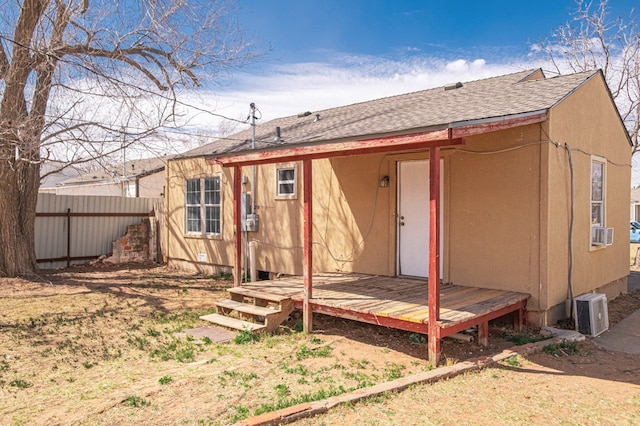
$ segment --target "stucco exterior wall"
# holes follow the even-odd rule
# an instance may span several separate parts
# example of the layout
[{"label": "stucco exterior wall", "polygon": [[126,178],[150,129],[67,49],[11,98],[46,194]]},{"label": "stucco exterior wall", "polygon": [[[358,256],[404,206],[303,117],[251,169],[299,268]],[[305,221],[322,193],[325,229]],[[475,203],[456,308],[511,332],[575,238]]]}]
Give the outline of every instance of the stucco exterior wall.
[{"label": "stucco exterior wall", "polygon": [[465,145],[455,150],[446,161],[445,191],[448,195],[449,204],[445,203],[445,256],[448,260],[444,276],[445,280],[456,284],[522,292],[532,294],[528,305],[536,307],[540,304],[540,295],[538,290],[540,262],[539,252],[540,234],[540,125],[530,125],[513,129],[468,138]]},{"label": "stucco exterior wall", "polygon": [[[630,179],[631,175],[630,158],[631,148],[625,136],[625,130],[617,115],[600,75],[596,75],[550,111],[549,128],[548,132],[550,140],[570,149],[574,174],[574,195],[573,204],[574,214],[572,287],[574,296],[597,290],[607,292],[610,299],[626,289],[625,277],[629,274],[628,243],[628,211],[626,207],[630,198]],[[571,213],[570,178],[569,158],[566,149],[548,144],[545,155],[549,164],[545,190],[548,195],[547,208],[547,218],[545,255],[548,267],[540,283],[548,289],[542,309],[554,309],[555,315],[568,314],[569,274],[569,218]],[[591,166],[592,154],[607,161],[605,176],[605,226],[614,228],[614,245],[607,247],[591,246]]]},{"label": "stucco exterior wall", "polygon": [[[167,229],[167,249],[165,255],[169,266],[190,270],[209,273],[228,272],[233,264],[233,227],[232,180],[231,171],[218,166],[207,165],[202,157],[177,161],[169,161],[166,166],[167,176],[165,191],[165,205]],[[218,237],[193,236],[186,233],[185,218],[185,189],[186,179],[221,176],[222,200],[222,236]]]},{"label": "stucco exterior wall", "polygon": [[[388,160],[380,155],[313,161],[314,223],[314,270],[319,271],[340,271],[387,275],[394,275],[394,245],[389,242],[394,234],[389,231],[395,201],[389,202],[395,193],[390,187],[382,188],[378,184],[382,176],[389,175]],[[215,272],[221,266],[230,267],[233,263],[233,202],[231,169],[208,165],[201,158],[169,162],[166,196],[168,208],[167,217],[169,232],[169,263],[181,267]],[[248,178],[242,189],[255,196],[256,213],[260,216],[258,232],[247,232],[248,238],[256,245],[256,269],[264,271],[289,274],[302,274],[303,219],[302,214],[302,165],[298,163],[258,165],[255,172],[257,186],[253,192],[250,183],[251,167],[244,167],[242,173]],[[223,215],[222,238],[185,235],[185,179],[217,175],[223,176]],[[279,200],[276,195],[276,169],[282,165],[297,167],[296,198]],[[197,262],[198,254],[205,254],[206,262]]]}]

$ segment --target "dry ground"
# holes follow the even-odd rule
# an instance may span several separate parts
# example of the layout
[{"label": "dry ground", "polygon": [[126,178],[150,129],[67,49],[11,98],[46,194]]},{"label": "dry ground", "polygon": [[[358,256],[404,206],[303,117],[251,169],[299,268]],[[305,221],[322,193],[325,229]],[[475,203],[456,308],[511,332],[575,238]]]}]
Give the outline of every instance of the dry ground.
[{"label": "dry ground", "polygon": [[[221,344],[177,338],[174,333],[204,324],[197,316],[213,311],[213,302],[226,296],[224,290],[231,283],[223,279],[175,272],[158,267],[131,266],[123,268],[77,268],[45,274],[33,280],[0,279],[0,425],[35,424],[73,424],[90,425],[125,424],[229,424],[255,413],[331,395],[428,369],[426,345],[414,343],[416,335],[317,315],[314,320],[316,332],[308,338],[296,331],[295,316],[278,334],[253,341],[244,333],[234,342]],[[500,423],[584,423],[585,419],[603,419],[594,423],[640,423],[640,360],[636,357],[606,353],[586,342],[575,355],[545,353],[516,359],[505,365],[429,386],[418,386],[399,394],[339,409],[321,417],[302,421],[308,424],[486,424],[488,418]],[[488,351],[473,344],[446,341],[443,347],[449,362],[498,351],[514,344],[504,335],[492,335]],[[640,306],[640,294],[624,296],[609,304],[612,323]]]}]

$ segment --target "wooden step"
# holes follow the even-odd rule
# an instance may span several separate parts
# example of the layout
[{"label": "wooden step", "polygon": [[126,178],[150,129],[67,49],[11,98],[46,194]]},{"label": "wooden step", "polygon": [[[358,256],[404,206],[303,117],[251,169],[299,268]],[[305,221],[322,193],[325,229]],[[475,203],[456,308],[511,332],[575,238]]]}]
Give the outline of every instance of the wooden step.
[{"label": "wooden step", "polygon": [[262,291],[250,289],[243,287],[231,287],[226,290],[233,296],[242,296],[257,299],[264,300],[276,303],[279,303],[290,298],[289,296],[271,293],[266,293]]},{"label": "wooden step", "polygon": [[265,325],[253,323],[217,314],[210,314],[199,317],[200,319],[211,322],[218,325],[239,330],[254,331],[260,331],[265,329],[267,327]]},{"label": "wooden step", "polygon": [[263,307],[254,305],[231,300],[223,300],[215,303],[216,306],[222,309],[233,310],[243,313],[251,315],[266,317],[270,315],[274,315],[280,313],[280,310]]}]

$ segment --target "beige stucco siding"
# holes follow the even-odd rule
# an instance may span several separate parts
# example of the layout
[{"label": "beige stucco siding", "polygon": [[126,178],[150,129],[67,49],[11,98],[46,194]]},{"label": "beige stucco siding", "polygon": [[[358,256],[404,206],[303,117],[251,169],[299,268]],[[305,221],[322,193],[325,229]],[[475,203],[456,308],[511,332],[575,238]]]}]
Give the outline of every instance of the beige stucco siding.
[{"label": "beige stucco siding", "polygon": [[[207,165],[202,157],[177,161],[168,161],[167,166],[167,179],[165,191],[166,201],[166,215],[168,234],[168,244],[166,256],[170,265],[210,272],[216,272],[226,269],[233,264],[233,219],[232,186],[231,171],[218,166]],[[185,193],[186,179],[221,176],[222,196],[222,237],[209,237],[189,235],[185,232]],[[204,256],[205,261],[199,263],[198,255]]]},{"label": "beige stucco siding", "polygon": [[[626,207],[630,198],[630,147],[625,136],[625,131],[617,115],[600,75],[596,75],[550,111],[549,134],[551,140],[571,149],[574,170],[575,196],[573,201],[575,218],[573,240],[574,257],[573,278],[573,292],[575,296],[591,291],[626,277],[629,273],[628,246],[628,211]],[[549,195],[547,240],[548,273],[542,283],[548,287],[547,309],[562,303],[568,296],[568,223],[570,212],[570,170],[566,150],[548,145],[549,170],[546,190]],[[614,228],[614,245],[604,248],[591,247],[590,232],[591,159],[593,154],[606,160],[605,191],[606,202],[605,225]]]},{"label": "beige stucco siding", "polygon": [[[388,160],[380,155],[313,161],[313,179],[314,271],[355,271],[372,274],[393,275],[393,270],[389,227],[393,192],[390,187],[379,188],[380,176],[389,175]],[[195,269],[203,270],[211,266],[231,266],[233,262],[233,202],[231,169],[208,165],[201,158],[169,162],[167,195],[169,236],[169,261],[188,261]],[[249,241],[254,241],[256,248],[256,266],[258,270],[289,274],[302,274],[303,217],[302,212],[302,164],[288,163],[284,165],[297,167],[297,179],[296,198],[279,200],[276,196],[276,169],[282,164],[257,165],[255,173],[257,186],[254,192],[256,209],[259,219],[259,231],[248,233]],[[221,173],[223,177],[223,223],[222,238],[185,235],[185,179],[212,176]],[[244,167],[242,171],[248,179],[251,175],[251,167]],[[249,178],[244,187],[245,192],[253,192]],[[206,254],[207,262],[197,262],[198,254]]]},{"label": "beige stucco siding", "polygon": [[444,278],[456,284],[524,292],[532,295],[529,305],[537,306],[539,302],[538,280],[540,260],[539,256],[540,208],[540,125],[532,125],[524,127],[467,138],[465,145],[456,150],[447,160],[447,171],[445,187],[449,202],[446,206],[445,222],[446,226],[445,254],[448,258],[449,269]]}]

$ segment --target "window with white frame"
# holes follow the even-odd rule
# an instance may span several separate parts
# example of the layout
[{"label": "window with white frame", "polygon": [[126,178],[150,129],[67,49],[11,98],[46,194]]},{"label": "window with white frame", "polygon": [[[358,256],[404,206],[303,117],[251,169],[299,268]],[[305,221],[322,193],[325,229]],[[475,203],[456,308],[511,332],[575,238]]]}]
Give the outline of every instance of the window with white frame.
[{"label": "window with white frame", "polygon": [[221,235],[222,217],[221,213],[222,199],[220,177],[206,177],[208,178],[190,179],[186,179],[186,231],[188,234]]},{"label": "window with white frame", "polygon": [[297,168],[293,165],[289,165],[285,166],[280,166],[276,167],[276,198],[283,199],[292,199],[297,197],[296,188]]},{"label": "window with white frame", "polygon": [[596,226],[601,227],[605,227],[605,189],[606,163],[599,159],[593,158],[591,164],[591,223],[592,227]]}]

